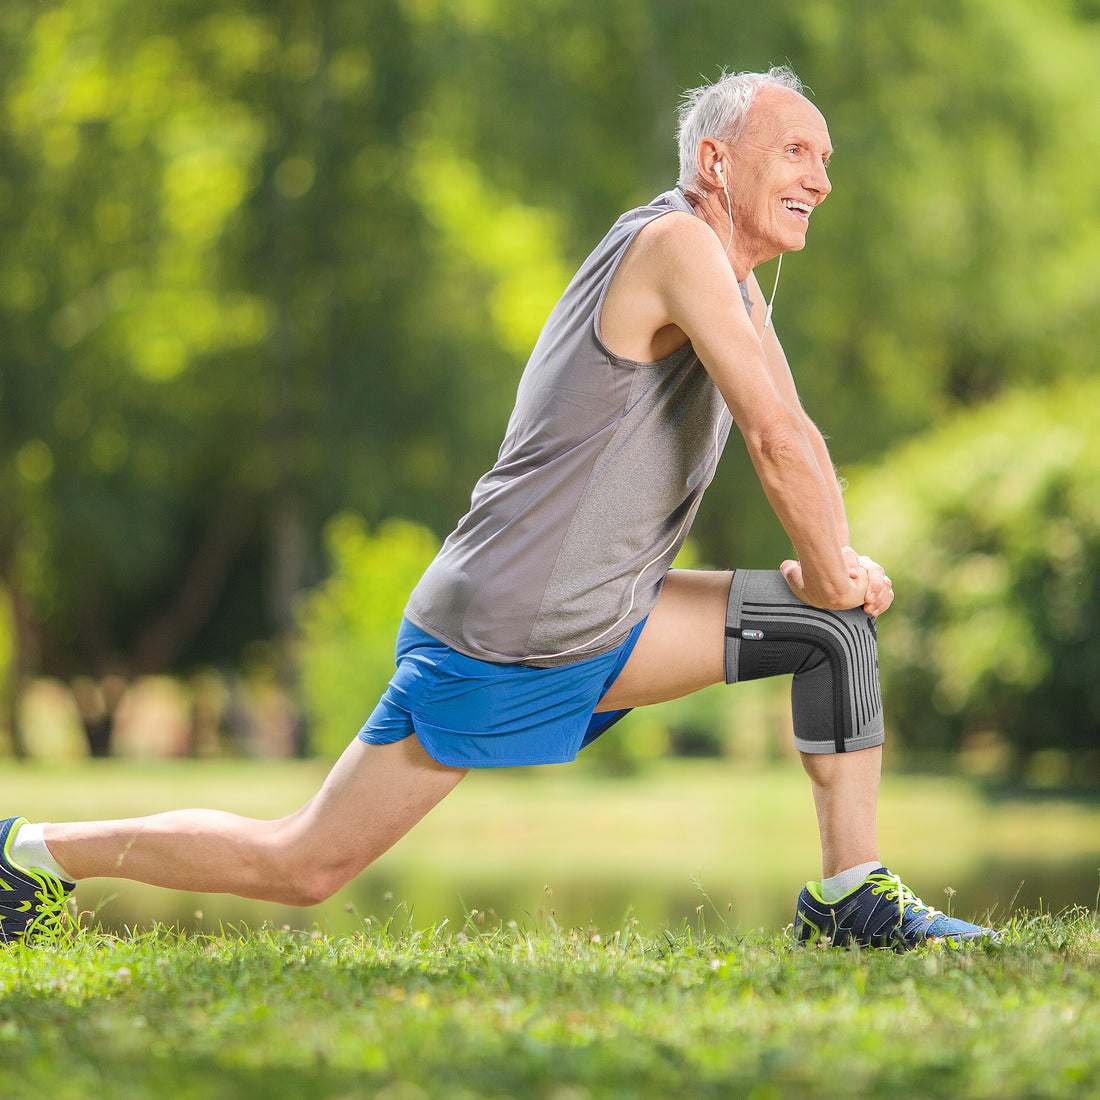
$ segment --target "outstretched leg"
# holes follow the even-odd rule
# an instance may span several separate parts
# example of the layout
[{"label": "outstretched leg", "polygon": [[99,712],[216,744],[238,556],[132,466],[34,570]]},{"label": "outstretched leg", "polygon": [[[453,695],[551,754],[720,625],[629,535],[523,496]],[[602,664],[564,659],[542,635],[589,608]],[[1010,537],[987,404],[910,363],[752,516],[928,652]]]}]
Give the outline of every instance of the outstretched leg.
[{"label": "outstretched leg", "polygon": [[302,906],[324,901],[390,847],[455,787],[467,771],[440,765],[427,754],[414,735],[382,747],[354,740],[336,763],[317,795],[299,810],[282,819],[266,821],[214,810],[190,809],[125,820],[47,825],[45,838],[52,855],[73,878],[120,877],[169,888],[202,892],[220,892]]}]

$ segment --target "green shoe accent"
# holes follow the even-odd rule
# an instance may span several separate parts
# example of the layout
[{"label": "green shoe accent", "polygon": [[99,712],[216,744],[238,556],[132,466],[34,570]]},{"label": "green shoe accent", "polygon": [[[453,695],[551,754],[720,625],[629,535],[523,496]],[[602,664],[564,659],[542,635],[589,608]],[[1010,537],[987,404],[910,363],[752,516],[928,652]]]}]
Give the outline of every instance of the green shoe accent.
[{"label": "green shoe accent", "polygon": [[76,922],[69,909],[68,900],[76,885],[48,873],[21,867],[11,859],[11,846],[18,829],[27,822],[25,818],[9,818],[0,822],[0,931],[0,944],[32,939],[43,940],[58,936],[72,929]]}]

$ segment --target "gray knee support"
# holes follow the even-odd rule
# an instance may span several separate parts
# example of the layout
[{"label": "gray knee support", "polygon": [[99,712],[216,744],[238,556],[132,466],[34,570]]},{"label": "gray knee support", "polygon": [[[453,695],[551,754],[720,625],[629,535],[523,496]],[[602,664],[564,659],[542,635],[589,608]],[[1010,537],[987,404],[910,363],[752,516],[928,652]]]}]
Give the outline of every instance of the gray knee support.
[{"label": "gray knee support", "polygon": [[859,608],[840,612],[812,608],[796,598],[778,571],[736,570],[732,580],[726,618],[725,677],[727,683],[793,673],[792,706],[796,748],[806,753],[835,753],[867,748],[884,742],[884,726],[878,675],[877,648],[874,620]]}]

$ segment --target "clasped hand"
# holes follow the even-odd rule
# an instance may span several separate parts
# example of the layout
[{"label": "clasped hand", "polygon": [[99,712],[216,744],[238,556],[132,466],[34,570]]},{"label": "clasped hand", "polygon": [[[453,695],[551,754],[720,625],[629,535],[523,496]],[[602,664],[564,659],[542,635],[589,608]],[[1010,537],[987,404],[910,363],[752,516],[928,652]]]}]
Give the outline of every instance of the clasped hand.
[{"label": "clasped hand", "polygon": [[[883,567],[865,555],[859,555],[853,548],[846,546],[841,549],[849,576],[857,593],[862,592],[862,607],[866,613],[876,618],[889,608],[894,598],[892,584]],[[789,559],[781,564],[780,569],[795,595],[807,603],[802,578],[802,571],[798,562]]]},{"label": "clasped hand", "polygon": [[865,612],[876,618],[890,607],[894,598],[892,584],[883,567],[865,555],[859,555],[852,547],[844,547],[842,552],[849,569],[849,576],[854,580],[860,580],[866,575],[866,587],[863,606]]}]

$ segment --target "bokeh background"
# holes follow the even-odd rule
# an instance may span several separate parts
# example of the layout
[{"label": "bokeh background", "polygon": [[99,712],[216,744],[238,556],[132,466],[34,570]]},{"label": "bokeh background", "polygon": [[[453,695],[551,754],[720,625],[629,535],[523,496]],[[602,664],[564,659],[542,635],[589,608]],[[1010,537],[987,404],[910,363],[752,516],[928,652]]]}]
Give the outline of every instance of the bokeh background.
[{"label": "bokeh background", "polygon": [[[194,758],[212,771],[227,760],[331,761],[369,713],[392,668],[392,641],[406,594],[495,454],[527,352],[568,276],[619,213],[674,184],[678,94],[726,69],[793,66],[830,122],[834,192],[813,220],[806,251],[787,259],[774,317],[808,409],[825,433],[846,481],[854,543],[888,567],[899,597],[879,629],[893,772],[959,776],[984,796],[1096,803],[1100,786],[1100,220],[1100,2],[1093,0],[808,1],[765,5],[719,0],[527,0],[15,0],[0,7],[0,741],[6,797],[50,767],[79,768],[88,757],[135,761]],[[792,765],[785,683],[713,691],[632,717],[594,747],[586,767],[618,783],[685,760],[735,773]],[[790,550],[735,440],[702,507],[685,564],[773,568]],[[1077,852],[1082,881],[1068,893],[1094,899],[1096,858]],[[1095,818],[1069,835],[1095,853]],[[774,264],[757,272],[769,292]]]}]

